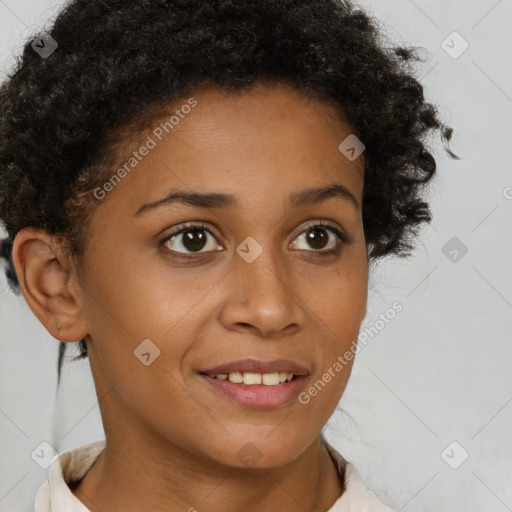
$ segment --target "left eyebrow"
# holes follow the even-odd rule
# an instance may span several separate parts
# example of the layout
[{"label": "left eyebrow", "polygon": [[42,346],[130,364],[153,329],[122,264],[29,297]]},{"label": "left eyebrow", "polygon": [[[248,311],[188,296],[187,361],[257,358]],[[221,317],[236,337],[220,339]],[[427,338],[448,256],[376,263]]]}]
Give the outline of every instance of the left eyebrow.
[{"label": "left eyebrow", "polygon": [[[239,203],[236,197],[229,194],[200,192],[198,191],[190,190],[188,191],[172,191],[163,198],[153,202],[142,205],[137,211],[134,216],[138,216],[143,213],[158,207],[176,202],[191,206],[207,208],[237,208]],[[292,209],[297,209],[319,203],[331,198],[337,197],[349,202],[359,210],[359,203],[355,196],[343,185],[338,183],[334,183],[323,187],[305,189],[291,193],[289,197],[289,202]]]}]

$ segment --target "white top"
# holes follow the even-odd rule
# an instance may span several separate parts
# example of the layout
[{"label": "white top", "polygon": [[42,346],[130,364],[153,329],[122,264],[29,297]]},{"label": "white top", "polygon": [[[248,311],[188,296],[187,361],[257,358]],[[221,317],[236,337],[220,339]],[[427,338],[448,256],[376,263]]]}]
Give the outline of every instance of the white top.
[{"label": "white top", "polygon": [[[50,467],[48,479],[40,486],[35,497],[34,512],[91,512],[71,491],[67,483],[80,480],[89,470],[106,445],[106,439],[82,445],[62,453],[55,457]],[[327,449],[341,477],[345,466],[345,491],[327,512],[395,512],[390,508],[384,505],[373,492],[367,490],[354,466],[343,458],[333,447],[324,440]]]}]

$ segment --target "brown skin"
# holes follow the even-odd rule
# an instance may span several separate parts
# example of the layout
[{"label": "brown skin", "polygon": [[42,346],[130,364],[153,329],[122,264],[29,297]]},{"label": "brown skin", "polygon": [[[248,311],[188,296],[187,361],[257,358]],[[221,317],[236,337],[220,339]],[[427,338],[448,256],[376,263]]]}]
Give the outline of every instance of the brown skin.
[{"label": "brown skin", "polygon": [[[342,493],[341,483],[319,435],[344,392],[352,367],[351,362],[305,406],[296,400],[276,409],[259,410],[241,406],[210,389],[197,372],[223,363],[249,357],[267,360],[282,358],[296,361],[310,368],[308,387],[317,381],[356,340],[366,311],[368,267],[361,208],[364,179],[364,155],[350,163],[337,148],[352,131],[329,104],[306,97],[289,86],[258,86],[238,97],[216,89],[197,91],[197,107],[96,206],[90,217],[86,251],[80,261],[71,258],[51,235],[29,228],[18,234],[14,246],[14,261],[26,302],[51,334],[61,341],[75,341],[89,334],[89,356],[108,446],[73,492],[93,512],[187,511],[191,508],[216,512],[229,510],[302,511],[327,511]],[[176,203],[133,216],[141,205],[164,197],[169,190],[178,188],[234,194],[240,202],[240,208],[202,208]],[[295,211],[287,203],[290,192],[335,183],[343,184],[357,199],[359,207],[337,196]],[[191,261],[171,257],[171,251],[193,254],[181,234],[162,247],[157,244],[187,221],[205,221],[214,235],[201,231],[207,243]],[[322,227],[326,247],[311,245],[303,235],[318,221],[325,221],[345,231],[353,240],[336,255],[321,254],[336,244],[337,235]],[[249,265],[234,250],[249,235],[263,247],[263,253]],[[133,351],[147,337],[162,351],[150,366],[143,365]],[[262,455],[255,467],[247,467],[236,455],[250,441]],[[128,154],[140,147],[140,142],[132,142]]]}]

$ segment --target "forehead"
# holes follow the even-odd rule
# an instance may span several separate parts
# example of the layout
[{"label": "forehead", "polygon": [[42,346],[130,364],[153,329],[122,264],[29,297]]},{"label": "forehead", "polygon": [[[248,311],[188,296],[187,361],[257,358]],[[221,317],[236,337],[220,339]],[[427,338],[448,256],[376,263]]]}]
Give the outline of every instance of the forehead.
[{"label": "forehead", "polygon": [[[153,122],[152,126],[136,137],[128,137],[118,167],[126,163],[132,154],[146,145],[151,147],[122,181],[109,195],[131,203],[156,200],[171,188],[200,188],[206,191],[226,193],[249,200],[263,196],[269,201],[274,198],[280,199],[296,190],[342,180],[355,196],[361,195],[364,176],[364,155],[351,162],[339,151],[339,146],[353,131],[334,106],[320,99],[306,96],[291,86],[279,84],[271,86],[258,84],[251,89],[233,92],[211,87],[196,91],[191,96],[175,103]],[[193,104],[193,108],[183,106]]]},{"label": "forehead", "polygon": [[[213,136],[219,143],[224,139],[228,144],[235,140],[239,145],[243,142],[258,144],[266,143],[274,148],[283,143],[283,153],[287,143],[311,142],[310,146],[316,147],[319,137],[334,135],[337,139],[344,133],[353,131],[340,108],[336,108],[334,101],[329,101],[306,95],[291,85],[283,83],[269,85],[258,83],[247,90],[231,91],[215,87],[202,88],[193,95],[198,105],[186,117],[190,122],[180,121],[181,128],[188,131],[187,136]],[[173,132],[180,132],[179,124]],[[295,149],[300,151],[302,145]],[[250,135],[250,140],[245,136]]]}]

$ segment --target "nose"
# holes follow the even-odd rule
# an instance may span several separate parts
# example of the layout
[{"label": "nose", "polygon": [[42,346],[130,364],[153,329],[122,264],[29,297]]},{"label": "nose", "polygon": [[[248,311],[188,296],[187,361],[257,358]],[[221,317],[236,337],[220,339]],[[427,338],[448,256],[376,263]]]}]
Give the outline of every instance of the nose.
[{"label": "nose", "polygon": [[301,300],[288,264],[283,257],[268,250],[264,249],[260,256],[250,264],[239,255],[235,255],[234,268],[230,273],[229,280],[226,284],[226,298],[220,313],[220,319],[226,329],[242,332],[250,332],[261,337],[277,337],[288,336],[303,328],[306,315],[304,304]]}]

